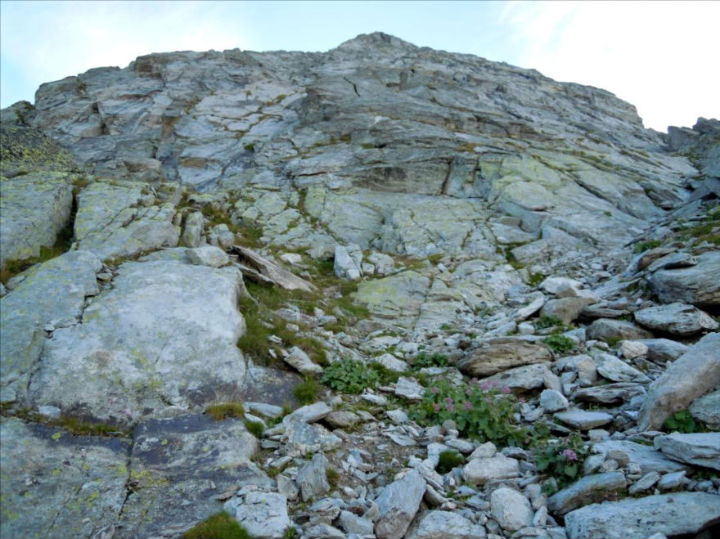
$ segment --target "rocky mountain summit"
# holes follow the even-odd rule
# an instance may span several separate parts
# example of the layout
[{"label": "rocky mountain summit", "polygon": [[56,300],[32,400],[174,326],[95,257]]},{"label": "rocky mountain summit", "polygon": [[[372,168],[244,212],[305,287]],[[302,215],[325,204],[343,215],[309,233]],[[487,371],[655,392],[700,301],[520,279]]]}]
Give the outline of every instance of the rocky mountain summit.
[{"label": "rocky mountain summit", "polygon": [[1,111],[0,338],[0,537],[207,537],[392,539],[711,538],[720,531],[720,121],[701,118],[692,129],[671,127],[666,135],[644,128],[633,106],[600,89],[554,81],[538,73],[465,55],[420,48],[386,34],[361,35],[326,53],[225,51],[166,53],[139,57],[126,68],[97,68],[38,88],[34,105],[23,101]]}]

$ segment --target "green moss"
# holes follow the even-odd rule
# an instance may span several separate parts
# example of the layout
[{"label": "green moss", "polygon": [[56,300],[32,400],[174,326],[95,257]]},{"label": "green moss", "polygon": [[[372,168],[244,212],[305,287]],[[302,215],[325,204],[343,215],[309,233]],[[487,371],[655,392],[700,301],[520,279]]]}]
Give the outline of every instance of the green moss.
[{"label": "green moss", "polygon": [[223,420],[227,418],[243,418],[245,413],[243,404],[239,402],[231,402],[229,403],[224,403],[211,405],[206,408],[205,413],[209,415],[217,421]]},{"label": "green moss", "polygon": [[246,421],[245,426],[249,432],[257,438],[261,438],[264,431],[264,427],[262,423],[258,421]]},{"label": "green moss", "polygon": [[246,529],[239,524],[233,517],[224,512],[220,512],[209,517],[205,520],[199,523],[182,535],[182,539],[250,539],[250,536]]}]

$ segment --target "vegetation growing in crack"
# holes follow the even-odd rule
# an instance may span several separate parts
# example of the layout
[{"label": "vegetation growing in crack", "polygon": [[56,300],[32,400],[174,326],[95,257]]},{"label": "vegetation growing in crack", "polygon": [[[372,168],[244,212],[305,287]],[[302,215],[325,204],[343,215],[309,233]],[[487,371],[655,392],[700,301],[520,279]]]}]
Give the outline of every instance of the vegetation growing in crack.
[{"label": "vegetation growing in crack", "polygon": [[211,405],[206,408],[205,413],[212,417],[214,420],[218,421],[230,418],[243,418],[245,413],[243,404],[239,402],[231,402],[229,403],[223,403]]},{"label": "vegetation growing in crack", "polygon": [[[538,471],[547,476],[554,478],[558,487],[562,488],[575,481],[582,472],[583,463],[591,451],[586,447],[578,433],[572,433],[568,437],[558,440],[545,440],[537,444],[533,452]],[[557,488],[551,482],[546,482],[545,491],[549,494]]]},{"label": "vegetation growing in crack", "polygon": [[182,539],[250,539],[250,536],[246,529],[239,524],[235,518],[225,512],[219,512],[209,517],[205,520],[199,523],[182,535]]},{"label": "vegetation growing in crack", "polygon": [[[15,417],[28,422],[44,424],[48,426],[61,428],[71,435],[80,436],[130,437],[130,432],[128,428],[116,424],[87,420],[64,414],[56,418],[49,417],[27,408],[18,408],[4,402],[0,407],[0,414],[4,417]],[[63,435],[59,432],[52,436],[56,441]]]},{"label": "vegetation growing in crack", "polygon": [[543,340],[544,343],[552,349],[555,353],[559,354],[563,354],[567,353],[571,351],[575,348],[576,344],[573,340],[565,336],[558,333],[553,333],[555,334],[550,335]]}]

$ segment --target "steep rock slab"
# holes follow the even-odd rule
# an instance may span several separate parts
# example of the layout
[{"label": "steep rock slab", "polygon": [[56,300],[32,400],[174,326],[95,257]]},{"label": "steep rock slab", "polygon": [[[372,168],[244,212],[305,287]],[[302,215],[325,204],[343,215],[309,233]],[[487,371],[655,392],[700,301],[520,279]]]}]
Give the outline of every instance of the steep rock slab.
[{"label": "steep rock slab", "polygon": [[33,173],[11,179],[2,178],[0,185],[0,266],[4,266],[9,260],[23,260],[39,255],[41,247],[52,247],[55,243],[58,232],[67,224],[70,217],[73,197],[71,182],[66,174],[47,172],[33,172]]},{"label": "steep rock slab", "polygon": [[46,329],[67,327],[77,324],[82,313],[86,297],[96,295],[99,290],[95,274],[102,269],[102,263],[94,254],[84,251],[71,251],[31,269],[22,283],[0,300],[0,358],[0,401],[5,402],[25,399],[30,375],[35,369],[46,339]]},{"label": "steep rock slab", "polygon": [[379,539],[399,539],[403,537],[418,510],[426,488],[425,481],[417,470],[413,470],[400,479],[385,487],[376,501],[379,511],[379,516],[375,525],[375,533]]},{"label": "steep rock slab", "polygon": [[407,271],[381,279],[361,282],[355,295],[355,300],[367,306],[371,313],[379,317],[391,319],[395,322],[405,327],[411,327],[418,315],[430,284],[430,278],[414,271]]},{"label": "steep rock slab", "polygon": [[552,352],[547,346],[530,342],[516,338],[507,337],[491,339],[484,341],[475,349],[469,352],[467,356],[460,361],[458,367],[465,375],[477,377],[485,377],[515,367],[537,363],[550,362],[554,359]]},{"label": "steep rock slab", "polygon": [[258,442],[245,428],[242,421],[234,419],[216,421],[205,415],[192,415],[166,419],[144,421],[135,428],[133,449],[130,458],[130,492],[117,525],[116,537],[154,537],[181,533],[196,523],[219,511],[222,506],[216,498],[229,490],[239,488],[244,485],[269,486],[271,480],[250,461],[257,449]]},{"label": "steep rock slab", "polygon": [[710,251],[697,256],[697,264],[691,267],[675,269],[666,269],[657,271],[649,278],[649,283],[653,291],[663,303],[681,302],[703,307],[710,307],[720,305],[720,281],[717,277],[720,273],[720,251]]},{"label": "steep rock slab", "polygon": [[653,534],[658,533],[668,536],[697,533],[707,525],[720,519],[720,496],[713,494],[694,492],[684,492],[636,499],[627,499],[616,502],[609,502],[589,505],[569,513],[565,516],[566,530],[570,539],[620,539],[630,537],[648,537]]},{"label": "steep rock slab", "polygon": [[649,386],[648,395],[641,408],[638,418],[638,425],[643,430],[660,428],[667,417],[680,410],[686,408],[697,398],[720,386],[720,333],[712,333],[705,336],[682,356],[672,363],[662,376],[657,379]]},{"label": "steep rock slab", "polygon": [[673,433],[669,435],[659,436],[654,439],[654,446],[668,456],[676,460],[698,466],[702,466],[715,469],[720,471],[720,433]]},{"label": "steep rock slab", "polygon": [[666,305],[646,308],[634,312],[634,318],[639,324],[654,331],[661,331],[680,336],[689,336],[707,330],[716,330],[720,325],[708,314],[693,306],[680,303],[673,303]]},{"label": "steep rock slab", "polygon": [[152,195],[143,194],[143,184],[127,182],[95,182],[84,189],[78,196],[78,209],[74,226],[76,239],[81,249],[92,251],[103,259],[134,256],[148,250],[176,246],[179,238],[179,231],[172,222],[175,213],[173,204],[165,204],[161,206],[152,205],[154,201]]},{"label": "steep rock slab", "polygon": [[59,428],[24,423],[16,418],[1,418],[0,423],[0,440],[2,444],[0,455],[0,536],[5,537],[34,537],[43,538],[96,537],[112,529],[122,508],[126,495],[128,453],[130,445],[128,440],[90,436],[75,436]]},{"label": "steep rock slab", "polygon": [[192,410],[214,401],[239,400],[245,372],[245,360],[235,343],[245,330],[244,319],[237,309],[241,274],[234,268],[216,269],[170,261],[141,263],[132,262],[121,265],[110,289],[85,310],[81,325],[56,331],[46,345],[42,358],[42,367],[31,383],[31,398],[38,404],[55,404],[63,409],[109,421],[123,422],[156,413],[171,406]]}]

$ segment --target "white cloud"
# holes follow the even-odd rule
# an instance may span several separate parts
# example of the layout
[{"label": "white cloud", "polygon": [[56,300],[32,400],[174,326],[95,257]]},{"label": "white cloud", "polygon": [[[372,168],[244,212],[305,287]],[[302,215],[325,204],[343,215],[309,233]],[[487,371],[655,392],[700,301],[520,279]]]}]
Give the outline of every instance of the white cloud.
[{"label": "white cloud", "polygon": [[699,116],[720,117],[720,71],[714,65],[717,52],[717,25],[720,20],[720,2],[552,2],[531,4],[509,3],[503,14],[503,20],[514,28],[523,51],[521,63],[525,67],[532,67],[553,78],[601,87],[636,105],[645,125],[664,131],[668,125],[692,125]]}]

